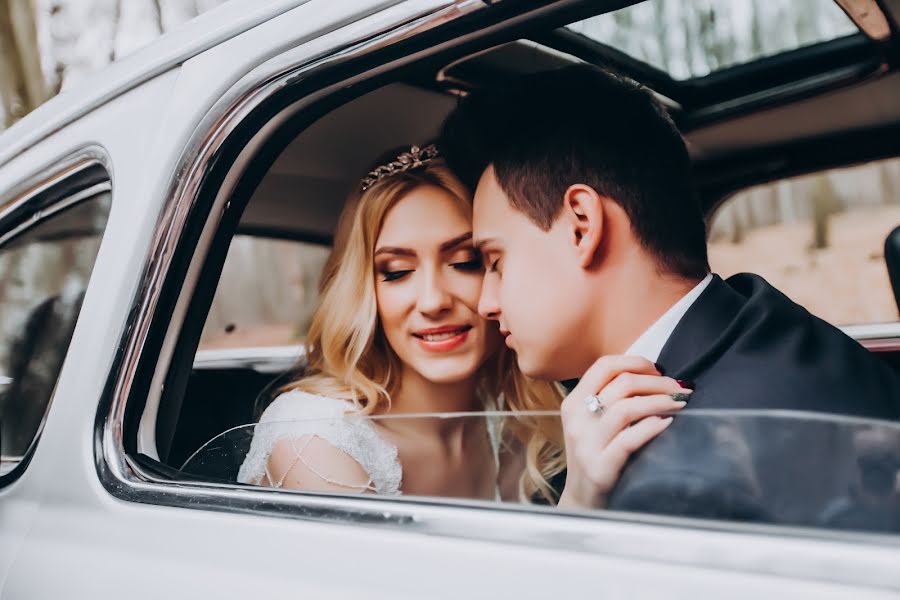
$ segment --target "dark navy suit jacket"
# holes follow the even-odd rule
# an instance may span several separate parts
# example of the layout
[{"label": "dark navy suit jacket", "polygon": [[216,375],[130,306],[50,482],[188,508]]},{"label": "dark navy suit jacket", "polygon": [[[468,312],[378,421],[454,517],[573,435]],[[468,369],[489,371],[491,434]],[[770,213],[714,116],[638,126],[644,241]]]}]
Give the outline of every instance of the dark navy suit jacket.
[{"label": "dark navy suit jacket", "polygon": [[[739,274],[724,281],[717,275],[685,314],[660,353],[658,364],[666,375],[695,383],[688,405],[665,432],[634,455],[608,500],[609,509],[746,520],[820,525],[839,494],[860,494],[855,485],[860,466],[857,438],[868,422],[854,419],[849,427],[824,415],[837,415],[890,420],[900,419],[900,378],[892,369],[838,329],[817,318],[756,275]],[[764,409],[777,412],[756,417],[719,409]],[[883,449],[894,461],[898,450]],[[853,489],[843,489],[849,480]]]}]

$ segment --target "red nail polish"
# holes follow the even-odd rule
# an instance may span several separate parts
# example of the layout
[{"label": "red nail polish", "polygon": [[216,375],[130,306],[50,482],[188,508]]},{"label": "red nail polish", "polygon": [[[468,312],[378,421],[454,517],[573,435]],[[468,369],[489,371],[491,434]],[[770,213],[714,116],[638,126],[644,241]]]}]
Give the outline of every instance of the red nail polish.
[{"label": "red nail polish", "polygon": [[679,379],[675,381],[681,388],[686,389],[695,389],[695,385],[693,381],[687,380],[683,380]]}]

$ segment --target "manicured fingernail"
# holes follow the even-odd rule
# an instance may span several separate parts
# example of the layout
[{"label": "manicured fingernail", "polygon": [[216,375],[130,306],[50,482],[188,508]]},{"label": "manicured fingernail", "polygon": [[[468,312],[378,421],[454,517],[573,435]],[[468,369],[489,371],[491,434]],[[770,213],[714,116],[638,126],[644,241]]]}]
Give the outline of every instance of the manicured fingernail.
[{"label": "manicured fingernail", "polygon": [[679,386],[685,389],[689,389],[693,390],[695,387],[695,385],[693,381],[687,380],[677,379],[676,382]]},{"label": "manicured fingernail", "polygon": [[662,420],[665,426],[666,426],[670,425],[673,420],[673,417],[670,416],[670,417],[663,418]]},{"label": "manicured fingernail", "polygon": [[676,403],[680,409],[687,405],[687,402],[685,401],[676,401]]},{"label": "manicured fingernail", "polygon": [[689,399],[689,392],[681,392],[677,393],[670,394],[670,397],[673,401],[678,402],[687,403]]}]

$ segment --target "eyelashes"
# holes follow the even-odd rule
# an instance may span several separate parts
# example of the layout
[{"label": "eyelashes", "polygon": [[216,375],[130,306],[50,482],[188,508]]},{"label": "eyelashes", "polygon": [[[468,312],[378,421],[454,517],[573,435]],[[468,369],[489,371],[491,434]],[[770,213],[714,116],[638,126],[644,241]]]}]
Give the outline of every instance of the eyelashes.
[{"label": "eyelashes", "polygon": [[397,271],[380,270],[379,272],[382,277],[382,281],[387,282],[396,281],[401,279],[413,271],[411,270],[395,270]]},{"label": "eyelashes", "polygon": [[[471,260],[452,263],[449,265],[455,270],[467,273],[477,273],[482,271],[484,267],[480,257]],[[392,270],[384,269],[379,269],[378,272],[383,282],[392,282],[402,280],[415,270],[413,269]]]},{"label": "eyelashes", "polygon": [[475,272],[483,270],[483,261],[479,258],[467,261],[454,263],[450,264],[455,269],[468,272]]}]

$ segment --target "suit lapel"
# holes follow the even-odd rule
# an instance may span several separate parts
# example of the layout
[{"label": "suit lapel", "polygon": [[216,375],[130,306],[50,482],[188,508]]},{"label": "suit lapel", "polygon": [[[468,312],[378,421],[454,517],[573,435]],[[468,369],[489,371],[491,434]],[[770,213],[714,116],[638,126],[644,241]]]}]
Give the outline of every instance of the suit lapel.
[{"label": "suit lapel", "polygon": [[734,332],[735,319],[747,300],[718,276],[714,275],[711,282],[681,319],[664,346],[657,362],[666,375],[682,379],[692,380],[698,377],[722,351],[721,345],[728,343]]}]

